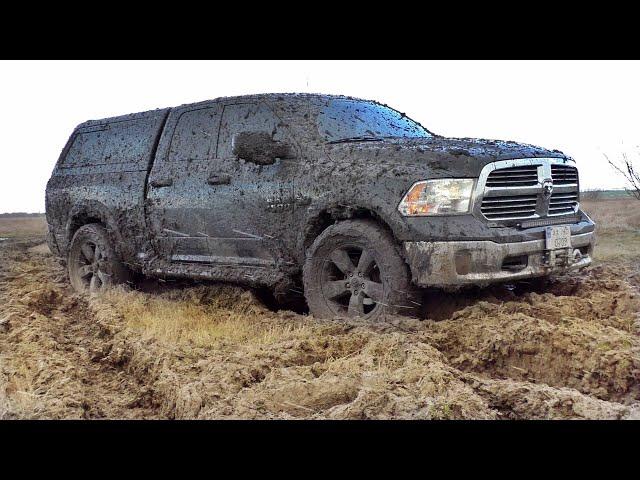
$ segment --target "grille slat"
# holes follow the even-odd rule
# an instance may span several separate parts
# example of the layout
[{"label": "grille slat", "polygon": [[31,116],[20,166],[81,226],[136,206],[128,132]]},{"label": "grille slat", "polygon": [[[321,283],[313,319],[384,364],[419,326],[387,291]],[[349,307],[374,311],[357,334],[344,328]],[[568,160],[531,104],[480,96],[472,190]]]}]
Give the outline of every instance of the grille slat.
[{"label": "grille slat", "polygon": [[497,172],[491,175],[490,181],[498,181],[511,180],[522,179],[526,180],[537,179],[536,174],[528,174],[524,173],[520,174],[516,173],[511,173],[507,175],[501,175],[497,173]]},{"label": "grille slat", "polygon": [[563,193],[553,194],[551,200],[566,199],[577,199],[577,193],[573,192],[568,192],[570,193]]},{"label": "grille slat", "polygon": [[523,195],[499,196],[486,196],[485,198],[486,202],[493,203],[506,203],[516,201],[526,201],[531,200],[535,201],[537,199],[537,195],[533,194]]},{"label": "grille slat", "polygon": [[484,208],[487,210],[503,210],[507,209],[507,210],[515,207],[526,208],[535,208],[536,204],[536,202],[528,202],[524,203],[515,203],[504,205],[486,205]]},{"label": "grille slat", "polygon": [[537,182],[537,180],[528,179],[518,180],[512,179],[501,181],[493,180],[487,183],[487,186],[492,187],[496,187],[496,186],[500,187],[517,186],[526,186],[535,185]]},{"label": "grille slat", "polygon": [[522,213],[528,215],[533,215],[535,212],[535,208],[514,208],[512,209],[505,209],[498,211],[494,211],[488,212],[484,215],[492,216],[490,215],[496,216],[500,216],[504,214],[511,214]]},{"label": "grille slat", "polygon": [[526,176],[533,176],[537,175],[537,167],[533,166],[533,167],[526,169],[506,169],[503,172],[502,169],[492,171],[489,176],[492,177],[511,176],[515,175]]},{"label": "grille slat", "polygon": [[520,212],[516,212],[512,213],[490,214],[485,214],[485,217],[492,220],[513,219],[519,219],[528,218],[533,216],[535,212],[532,212],[531,215],[524,215]]},{"label": "grille slat", "polygon": [[488,207],[499,206],[508,206],[512,204],[522,204],[531,203],[535,204],[537,200],[534,198],[530,200],[501,200],[494,201],[490,199],[486,199],[486,201],[482,203]]}]

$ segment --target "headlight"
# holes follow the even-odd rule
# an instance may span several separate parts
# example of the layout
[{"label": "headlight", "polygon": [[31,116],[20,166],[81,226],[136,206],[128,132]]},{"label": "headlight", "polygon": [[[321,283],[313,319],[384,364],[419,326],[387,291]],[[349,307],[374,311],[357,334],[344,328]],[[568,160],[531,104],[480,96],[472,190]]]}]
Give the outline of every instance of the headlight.
[{"label": "headlight", "polygon": [[417,216],[440,215],[468,213],[475,179],[435,179],[416,182],[405,195],[397,208],[404,216]]}]

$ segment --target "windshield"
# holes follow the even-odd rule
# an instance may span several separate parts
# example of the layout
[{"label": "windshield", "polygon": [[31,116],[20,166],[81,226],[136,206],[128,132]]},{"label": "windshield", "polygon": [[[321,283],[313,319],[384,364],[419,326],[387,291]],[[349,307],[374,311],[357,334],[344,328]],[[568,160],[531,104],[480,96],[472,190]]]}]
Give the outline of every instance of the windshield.
[{"label": "windshield", "polygon": [[388,107],[370,102],[342,99],[329,100],[327,105],[322,108],[317,119],[317,126],[320,134],[327,142],[334,142],[348,140],[368,140],[387,137],[428,137],[433,136],[420,125],[402,114]]}]

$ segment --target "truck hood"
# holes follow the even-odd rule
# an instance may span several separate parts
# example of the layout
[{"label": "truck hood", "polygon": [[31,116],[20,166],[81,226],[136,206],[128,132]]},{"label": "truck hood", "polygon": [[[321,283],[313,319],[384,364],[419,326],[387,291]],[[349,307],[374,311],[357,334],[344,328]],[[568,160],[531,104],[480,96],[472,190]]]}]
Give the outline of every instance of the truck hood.
[{"label": "truck hood", "polygon": [[379,141],[371,141],[330,144],[326,145],[326,153],[333,160],[339,162],[352,162],[356,160],[365,162],[371,167],[377,164],[384,164],[388,167],[390,163],[400,167],[413,167],[436,177],[454,176],[467,177],[476,177],[487,163],[501,160],[542,157],[567,158],[562,152],[531,145],[509,141],[463,138],[450,138],[435,136],[427,138],[396,138]]}]

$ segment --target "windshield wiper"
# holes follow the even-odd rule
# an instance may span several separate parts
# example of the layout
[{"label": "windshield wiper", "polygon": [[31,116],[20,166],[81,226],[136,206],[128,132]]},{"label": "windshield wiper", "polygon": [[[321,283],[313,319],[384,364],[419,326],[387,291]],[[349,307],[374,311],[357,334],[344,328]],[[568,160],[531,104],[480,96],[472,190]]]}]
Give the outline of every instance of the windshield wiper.
[{"label": "windshield wiper", "polygon": [[383,138],[378,137],[366,136],[353,136],[355,137],[350,137],[329,141],[326,143],[331,144],[353,142],[377,141],[383,141]]}]

